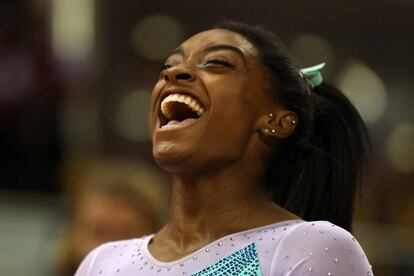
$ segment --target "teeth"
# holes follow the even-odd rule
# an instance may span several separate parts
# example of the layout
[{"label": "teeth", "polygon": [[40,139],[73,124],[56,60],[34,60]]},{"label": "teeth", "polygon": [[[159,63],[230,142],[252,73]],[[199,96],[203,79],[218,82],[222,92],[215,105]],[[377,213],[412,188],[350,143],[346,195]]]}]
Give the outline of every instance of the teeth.
[{"label": "teeth", "polygon": [[180,94],[171,94],[165,98],[161,103],[161,110],[164,115],[168,118],[171,118],[172,114],[168,107],[167,103],[172,102],[180,102],[186,104],[189,108],[195,112],[200,116],[204,113],[204,109],[196,100],[189,96]]}]

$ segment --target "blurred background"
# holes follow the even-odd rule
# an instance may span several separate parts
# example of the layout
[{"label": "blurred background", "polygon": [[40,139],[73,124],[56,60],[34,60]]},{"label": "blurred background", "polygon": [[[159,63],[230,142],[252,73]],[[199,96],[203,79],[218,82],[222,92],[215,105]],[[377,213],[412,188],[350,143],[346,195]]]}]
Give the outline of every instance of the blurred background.
[{"label": "blurred background", "polygon": [[[146,234],[155,231],[165,220],[168,184],[165,177],[153,164],[147,128],[150,93],[165,55],[191,34],[210,27],[225,19],[261,24],[275,31],[284,41],[299,64],[304,67],[325,61],[327,65],[324,74],[327,80],[344,90],[360,111],[369,129],[373,141],[374,153],[371,170],[359,195],[354,228],[354,233],[365,249],[376,275],[414,275],[414,18],[414,0],[287,1],[239,0],[218,1],[54,0],[0,0],[0,276],[41,275],[69,275],[83,253],[102,241]],[[80,196],[88,194],[88,201]]]}]

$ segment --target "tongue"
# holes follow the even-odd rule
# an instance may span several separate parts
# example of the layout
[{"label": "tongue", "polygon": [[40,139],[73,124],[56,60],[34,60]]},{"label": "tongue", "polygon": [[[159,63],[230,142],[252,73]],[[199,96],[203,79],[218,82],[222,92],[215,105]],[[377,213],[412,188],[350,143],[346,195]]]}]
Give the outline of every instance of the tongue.
[{"label": "tongue", "polygon": [[187,125],[191,124],[192,122],[196,120],[197,119],[191,118],[189,118],[182,121],[173,120],[169,121],[166,125],[162,126],[162,128],[168,127],[166,128],[173,127],[171,128],[178,127],[185,127]]},{"label": "tongue", "polygon": [[176,120],[172,120],[168,122],[167,125],[175,125],[180,123],[180,122]]}]

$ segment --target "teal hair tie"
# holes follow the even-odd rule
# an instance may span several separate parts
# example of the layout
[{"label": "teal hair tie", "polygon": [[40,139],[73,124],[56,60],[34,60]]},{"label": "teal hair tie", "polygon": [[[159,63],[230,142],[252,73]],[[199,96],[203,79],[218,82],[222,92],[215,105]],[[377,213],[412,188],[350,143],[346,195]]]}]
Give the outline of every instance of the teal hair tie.
[{"label": "teal hair tie", "polygon": [[317,65],[310,67],[300,69],[300,74],[307,82],[311,87],[312,89],[322,84],[323,80],[320,70],[325,66],[325,63],[324,62]]}]

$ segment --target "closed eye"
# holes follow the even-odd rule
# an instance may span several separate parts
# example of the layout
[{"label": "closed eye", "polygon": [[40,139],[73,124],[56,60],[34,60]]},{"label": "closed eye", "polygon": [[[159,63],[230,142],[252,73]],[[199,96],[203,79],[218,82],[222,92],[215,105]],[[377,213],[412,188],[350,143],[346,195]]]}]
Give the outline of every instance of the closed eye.
[{"label": "closed eye", "polygon": [[164,64],[160,67],[162,68],[159,70],[161,72],[167,69],[172,67],[172,65],[170,64]]},{"label": "closed eye", "polygon": [[203,66],[205,66],[209,64],[214,64],[224,66],[230,68],[234,68],[234,65],[225,60],[221,59],[213,58],[215,59],[210,59],[205,62],[204,62]]}]

